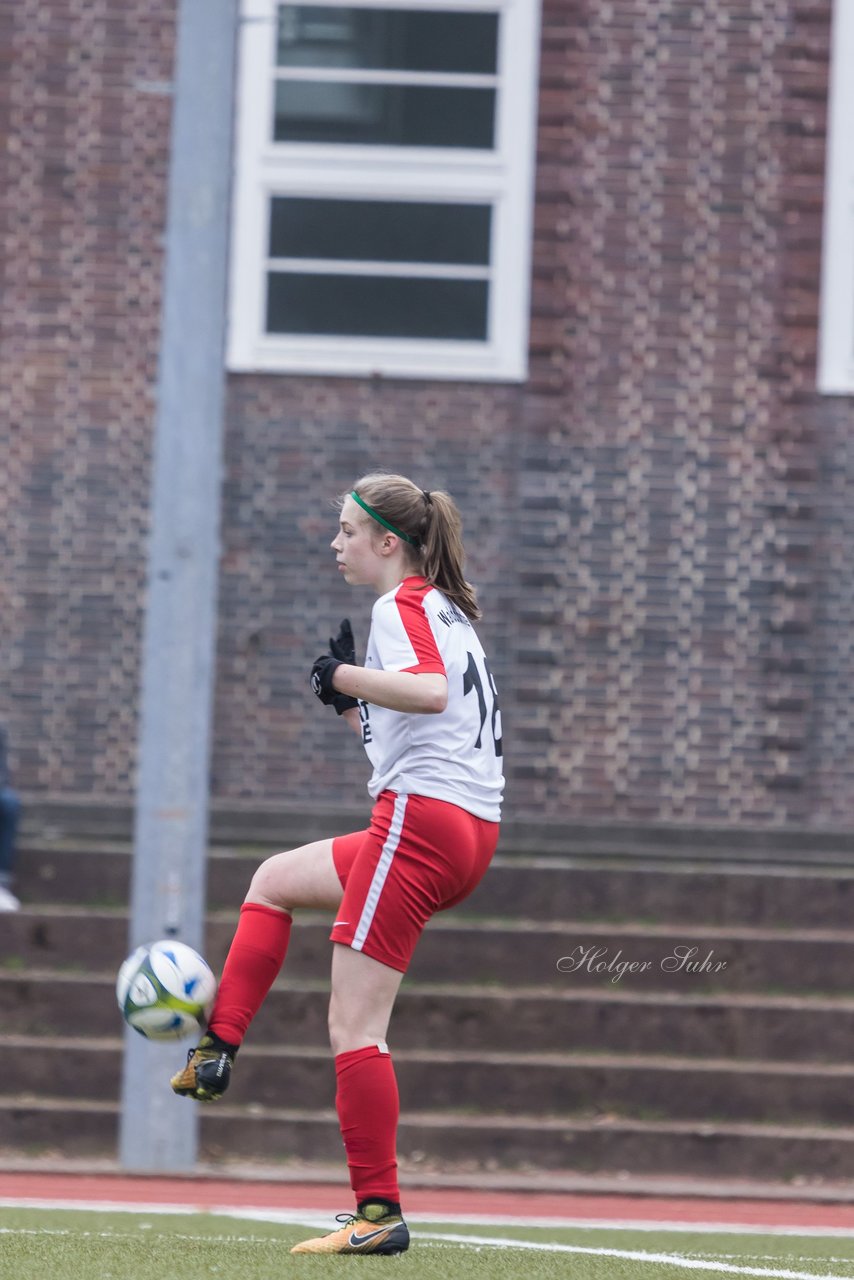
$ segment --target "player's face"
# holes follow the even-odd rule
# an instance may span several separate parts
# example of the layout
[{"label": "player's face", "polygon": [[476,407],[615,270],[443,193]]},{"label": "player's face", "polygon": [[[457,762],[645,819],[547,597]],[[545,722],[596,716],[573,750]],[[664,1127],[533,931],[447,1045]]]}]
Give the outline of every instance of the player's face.
[{"label": "player's face", "polygon": [[349,585],[375,585],[383,569],[384,561],[376,544],[371,520],[365,519],[359,507],[351,498],[347,496],[342,507],[338,533],[330,545],[336,554],[338,569]]}]

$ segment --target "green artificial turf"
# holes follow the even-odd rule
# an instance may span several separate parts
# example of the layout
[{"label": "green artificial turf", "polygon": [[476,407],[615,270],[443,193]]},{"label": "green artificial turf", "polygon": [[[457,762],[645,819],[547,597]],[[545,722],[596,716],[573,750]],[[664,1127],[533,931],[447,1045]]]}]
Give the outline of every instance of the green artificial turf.
[{"label": "green artificial turf", "polygon": [[[212,1276],[230,1280],[267,1280],[338,1277],[349,1268],[387,1271],[424,1280],[589,1280],[700,1280],[704,1277],[778,1275],[854,1278],[854,1238],[773,1236],[595,1228],[564,1229],[540,1227],[412,1223],[413,1243],[409,1253],[396,1258],[294,1257],[288,1252],[291,1244],[336,1226],[332,1217],[311,1218],[306,1226],[211,1214],[51,1210],[0,1208],[0,1280],[200,1280]],[[510,1242],[571,1246],[571,1252],[524,1248]],[[482,1237],[482,1242],[441,1239],[447,1236]]]}]

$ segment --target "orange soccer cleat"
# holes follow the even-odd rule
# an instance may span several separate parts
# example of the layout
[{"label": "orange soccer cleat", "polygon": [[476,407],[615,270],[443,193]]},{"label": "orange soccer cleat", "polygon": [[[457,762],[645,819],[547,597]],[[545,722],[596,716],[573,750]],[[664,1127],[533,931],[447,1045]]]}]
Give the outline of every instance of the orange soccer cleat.
[{"label": "orange soccer cleat", "polygon": [[199,1101],[213,1101],[222,1096],[228,1086],[236,1052],[235,1047],[228,1047],[210,1035],[204,1035],[196,1048],[189,1051],[186,1066],[172,1077],[170,1083],[174,1092],[180,1095],[191,1097]]},{"label": "orange soccer cleat", "polygon": [[344,1224],[341,1228],[327,1235],[303,1241],[292,1248],[291,1253],[324,1253],[396,1255],[408,1250],[410,1238],[406,1224],[399,1214],[389,1213],[385,1205],[375,1204],[365,1204],[363,1210],[353,1215],[338,1215],[337,1220]]}]

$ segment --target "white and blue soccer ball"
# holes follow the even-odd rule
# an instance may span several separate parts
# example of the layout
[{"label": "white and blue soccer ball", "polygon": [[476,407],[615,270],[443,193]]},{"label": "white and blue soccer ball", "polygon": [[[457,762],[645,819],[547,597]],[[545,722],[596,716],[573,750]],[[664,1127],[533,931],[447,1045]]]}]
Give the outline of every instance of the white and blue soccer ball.
[{"label": "white and blue soccer ball", "polygon": [[123,963],[117,976],[116,993],[118,1006],[126,1022],[135,1030],[148,1039],[158,1041],[182,1039],[198,1033],[206,1024],[208,1013],[216,992],[216,978],[206,962],[192,947],[178,941],[166,939],[138,947]]}]

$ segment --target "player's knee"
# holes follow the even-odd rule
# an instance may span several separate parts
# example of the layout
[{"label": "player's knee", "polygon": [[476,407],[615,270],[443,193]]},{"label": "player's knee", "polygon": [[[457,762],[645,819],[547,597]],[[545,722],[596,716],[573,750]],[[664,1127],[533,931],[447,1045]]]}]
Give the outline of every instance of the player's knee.
[{"label": "player's knee", "polygon": [[330,1020],[329,1031],[329,1039],[333,1057],[362,1048],[376,1042],[378,1038],[363,1031],[359,1031],[344,1024],[333,1024]]},{"label": "player's knee", "polygon": [[357,1007],[353,1001],[342,998],[333,991],[328,1010],[328,1030],[330,1043],[334,1056],[386,1040],[388,1019],[381,1011]]},{"label": "player's knee", "polygon": [[288,911],[292,911],[291,894],[291,887],[288,882],[287,864],[277,854],[260,865],[253,876],[245,901],[276,907]]}]

